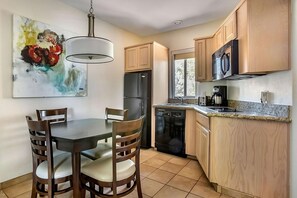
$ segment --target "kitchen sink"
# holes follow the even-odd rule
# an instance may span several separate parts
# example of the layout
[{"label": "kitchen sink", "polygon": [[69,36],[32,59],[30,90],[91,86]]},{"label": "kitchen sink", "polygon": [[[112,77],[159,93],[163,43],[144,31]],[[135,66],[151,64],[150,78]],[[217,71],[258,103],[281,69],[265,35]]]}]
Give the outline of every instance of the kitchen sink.
[{"label": "kitchen sink", "polygon": [[228,107],[208,107],[208,108],[217,112],[240,112],[234,108]]}]

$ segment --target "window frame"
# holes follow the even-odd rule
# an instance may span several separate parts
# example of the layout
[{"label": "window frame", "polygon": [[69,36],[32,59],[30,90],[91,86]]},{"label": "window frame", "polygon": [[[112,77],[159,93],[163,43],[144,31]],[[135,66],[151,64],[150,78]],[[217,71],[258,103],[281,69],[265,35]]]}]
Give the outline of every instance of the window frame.
[{"label": "window frame", "polygon": [[[170,74],[169,85],[170,89],[170,94],[169,94],[171,99],[176,98],[174,95],[175,95],[175,72],[174,57],[176,54],[191,53],[195,53],[194,48],[186,48],[188,49],[176,50],[171,51],[170,56],[170,69],[169,67]],[[195,96],[184,96],[181,98],[187,99],[191,99],[196,98],[197,94],[197,85],[195,80]],[[186,72],[184,72],[185,86],[184,85],[185,93],[187,90],[187,85],[186,81],[187,77]],[[184,64],[184,69],[187,69],[186,68],[186,64]],[[195,55],[194,54],[194,59],[196,62],[195,58]],[[183,70],[185,71],[187,70]]]}]

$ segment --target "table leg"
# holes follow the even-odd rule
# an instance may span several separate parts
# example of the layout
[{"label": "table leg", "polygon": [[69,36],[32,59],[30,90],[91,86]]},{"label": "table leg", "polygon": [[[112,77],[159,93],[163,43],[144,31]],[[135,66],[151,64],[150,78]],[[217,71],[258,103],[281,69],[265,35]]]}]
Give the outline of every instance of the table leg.
[{"label": "table leg", "polygon": [[72,155],[72,163],[73,181],[73,197],[76,198],[80,198],[81,196],[81,189],[80,180],[80,176],[81,166],[80,168],[81,161],[81,157],[80,152],[73,152]]}]

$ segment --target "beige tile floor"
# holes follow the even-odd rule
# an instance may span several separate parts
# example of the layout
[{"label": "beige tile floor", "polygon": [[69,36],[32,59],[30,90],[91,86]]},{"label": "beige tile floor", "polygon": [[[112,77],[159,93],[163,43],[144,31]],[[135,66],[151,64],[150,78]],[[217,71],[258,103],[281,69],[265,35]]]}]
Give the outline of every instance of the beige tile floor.
[{"label": "beige tile floor", "polygon": [[[213,188],[204,174],[202,169],[197,161],[185,158],[183,158],[159,152],[152,149],[141,150],[141,180],[143,196],[145,198],[218,198],[229,198],[228,196],[217,193]],[[31,198],[31,179],[22,183],[0,190],[0,198]],[[63,198],[72,198],[72,191],[56,197]],[[126,198],[138,198],[137,193],[135,189],[130,195],[126,196]],[[87,193],[87,197],[89,197],[89,193]]]}]

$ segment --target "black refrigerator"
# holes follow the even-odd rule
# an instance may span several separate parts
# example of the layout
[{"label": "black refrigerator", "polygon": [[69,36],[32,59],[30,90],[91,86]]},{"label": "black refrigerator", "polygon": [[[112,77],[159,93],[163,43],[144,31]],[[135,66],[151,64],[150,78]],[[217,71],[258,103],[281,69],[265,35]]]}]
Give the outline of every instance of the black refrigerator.
[{"label": "black refrigerator", "polygon": [[151,74],[150,70],[145,72],[126,73],[124,77],[124,109],[128,109],[128,119],[130,120],[139,118],[140,116],[145,115],[145,117],[142,135],[141,142],[141,148],[151,148]]}]

